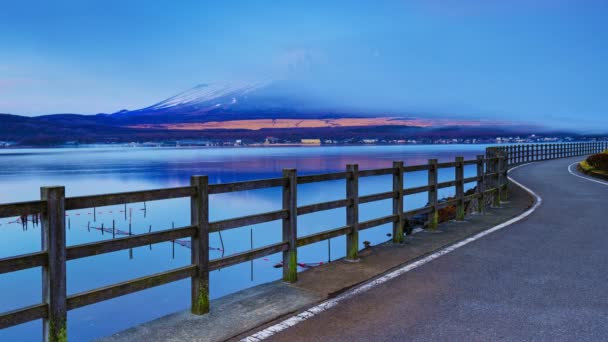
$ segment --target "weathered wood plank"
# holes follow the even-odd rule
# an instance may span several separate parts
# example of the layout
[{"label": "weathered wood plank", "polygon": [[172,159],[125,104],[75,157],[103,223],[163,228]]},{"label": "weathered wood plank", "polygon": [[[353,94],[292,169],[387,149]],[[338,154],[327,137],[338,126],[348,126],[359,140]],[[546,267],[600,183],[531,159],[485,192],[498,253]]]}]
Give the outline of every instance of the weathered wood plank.
[{"label": "weathered wood plank", "polygon": [[343,199],[339,200],[331,201],[302,206],[297,208],[297,215],[303,215],[313,213],[321,211],[335,209],[345,207],[348,205],[349,201],[348,199]]},{"label": "weathered wood plank", "polygon": [[409,188],[404,189],[404,195],[410,195],[418,193],[426,192],[430,190],[432,186],[426,185],[422,186],[421,186]]},{"label": "weathered wood plank", "polygon": [[237,264],[247,261],[259,258],[273,254],[283,252],[289,248],[288,242],[281,242],[262,247],[239,253],[233,254],[223,258],[215,259],[210,261],[210,270],[215,270]]},{"label": "weathered wood plank", "polygon": [[457,185],[457,181],[455,180],[450,180],[452,181],[447,181],[439,183],[437,183],[437,189],[447,188],[449,187],[453,187]]},{"label": "weathered wood plank", "polygon": [[346,172],[335,172],[337,173],[318,174],[314,175],[298,176],[297,181],[298,184],[304,184],[316,182],[328,181],[345,179],[347,174]]},{"label": "weathered wood plank", "polygon": [[39,252],[31,253],[17,256],[4,258],[0,259],[0,274],[8,273],[30,268],[42,266],[46,266],[48,261],[47,255],[46,251],[41,251]]},{"label": "weathered wood plank", "polygon": [[48,305],[43,303],[38,304],[14,310],[0,314],[0,329],[4,329],[13,326],[31,321],[42,318],[46,318],[48,315]]},{"label": "weathered wood plank", "polygon": [[430,213],[433,211],[433,207],[431,206],[426,206],[424,207],[415,209],[407,211],[404,211],[404,217],[410,217],[423,214]]},{"label": "weathered wood plank", "polygon": [[229,219],[219,221],[211,222],[209,232],[216,232],[229,229],[262,223],[278,220],[287,217],[288,212],[284,210],[278,210],[276,211],[270,212]]},{"label": "weathered wood plank", "polygon": [[429,166],[425,164],[421,165],[410,165],[404,166],[403,172],[410,172],[425,171],[429,169]]},{"label": "weathered wood plank", "polygon": [[464,178],[463,181],[463,183],[467,184],[465,183],[477,182],[483,179],[481,178],[483,177],[474,176],[472,177]]},{"label": "weathered wood plank", "polygon": [[285,180],[281,178],[276,178],[272,179],[267,179],[246,181],[230,183],[217,184],[213,184],[209,185],[209,194],[215,194],[242,191],[261,189],[275,187],[280,187],[285,185]]},{"label": "weathered wood plank", "polygon": [[359,177],[379,176],[384,175],[390,175],[394,173],[394,168],[383,168],[381,169],[361,170],[359,172]]},{"label": "weathered wood plank", "polygon": [[456,162],[444,162],[442,163],[438,163],[437,166],[438,169],[447,168],[452,168],[456,166],[457,165]]},{"label": "weathered wood plank", "polygon": [[362,196],[359,197],[359,203],[366,203],[383,200],[390,199],[392,199],[399,195],[397,191],[389,191],[387,192],[379,193]]},{"label": "weathered wood plank", "polygon": [[16,203],[0,204],[0,218],[13,217],[30,214],[36,214],[42,212],[46,207],[46,203],[43,199],[39,201],[33,201]]},{"label": "weathered wood plank", "polygon": [[114,239],[71,246],[67,248],[67,260],[72,260],[102,254],[158,243],[189,237],[191,237],[197,234],[197,230],[195,226],[187,226],[178,228],[137,235],[128,236]]},{"label": "weathered wood plank", "polygon": [[109,194],[86,196],[74,197],[66,198],[65,202],[66,210],[71,210],[98,207],[121,204],[142,202],[146,201],[163,200],[177,198],[190,197],[195,195],[195,189],[192,187],[177,187],[175,188],[149,190]]},{"label": "weathered wood plank", "polygon": [[386,216],[370,220],[361,222],[359,224],[359,231],[367,229],[385,224],[390,223],[392,223],[398,221],[399,217],[396,215],[389,215],[387,216]]},{"label": "weathered wood plank", "polygon": [[67,309],[71,310],[103,301],[140,291],[172,282],[192,277],[196,275],[197,269],[196,265],[189,265],[172,270],[138,278],[112,285],[88,291],[82,292],[67,297]]},{"label": "weathered wood plank", "polygon": [[321,241],[333,238],[338,236],[345,235],[351,231],[353,227],[347,226],[337,228],[305,236],[298,238],[297,243],[299,247],[307,245]]}]

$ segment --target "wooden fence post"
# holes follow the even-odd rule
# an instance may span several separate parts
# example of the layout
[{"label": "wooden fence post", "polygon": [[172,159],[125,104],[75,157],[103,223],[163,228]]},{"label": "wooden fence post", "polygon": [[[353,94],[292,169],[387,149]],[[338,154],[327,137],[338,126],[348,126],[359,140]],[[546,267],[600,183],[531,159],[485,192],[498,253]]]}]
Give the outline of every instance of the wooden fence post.
[{"label": "wooden fence post", "polygon": [[350,202],[346,209],[346,224],[352,228],[346,239],[346,246],[347,250],[346,252],[347,260],[353,261],[358,260],[359,238],[358,230],[359,212],[358,177],[358,164],[348,164],[346,169],[347,173],[346,186],[346,192],[347,198]]},{"label": "wooden fence post", "polygon": [[393,243],[402,243],[404,240],[404,221],[403,212],[404,190],[404,184],[403,180],[404,176],[404,172],[403,169],[404,165],[403,161],[394,161],[393,164],[394,171],[393,176],[393,191],[398,193],[393,198],[393,215],[397,215],[398,218],[396,222],[393,222]]},{"label": "wooden fence post", "polygon": [[41,199],[46,201],[46,209],[42,216],[42,249],[48,253],[48,264],[42,267],[42,284],[43,300],[48,306],[48,317],[43,320],[43,340],[49,342],[60,342],[67,341],[67,296],[66,273],[66,244],[65,221],[65,187],[41,187]]},{"label": "wooden fence post", "polygon": [[432,230],[437,229],[438,225],[438,211],[437,207],[438,197],[438,190],[437,186],[438,182],[438,163],[437,159],[429,159],[428,182],[429,187],[428,196],[428,200],[429,204],[432,208],[431,212],[428,215],[428,228]]},{"label": "wooden fence post", "polygon": [[493,154],[490,162],[491,168],[491,173],[493,173],[491,178],[492,180],[491,184],[493,189],[492,194],[493,194],[492,207],[500,207],[500,194],[499,171],[498,165],[499,167],[498,156],[499,155]]},{"label": "wooden fence post", "polygon": [[455,176],[456,185],[455,188],[456,197],[458,200],[456,214],[456,220],[460,221],[464,220],[465,216],[464,189],[464,157],[456,157]]},{"label": "wooden fence post", "polygon": [[499,160],[499,173],[500,195],[500,200],[503,201],[507,201],[508,199],[508,180],[507,176],[508,172],[508,163],[506,159],[502,155]]},{"label": "wooden fence post", "polygon": [[478,213],[484,213],[485,211],[485,155],[477,155],[477,162],[476,166],[477,182],[478,205]]},{"label": "wooden fence post", "polygon": [[196,315],[201,315],[209,312],[209,203],[208,180],[208,176],[191,176],[191,186],[196,187],[196,195],[191,198],[191,224],[196,227],[196,233],[191,239],[191,260],[192,264],[197,266],[195,275],[191,279],[191,312]]},{"label": "wooden fence post", "polygon": [[283,169],[283,177],[286,178],[286,184],[283,188],[283,209],[288,211],[287,217],[283,219],[282,223],[283,241],[287,241],[289,244],[289,249],[283,252],[283,280],[287,282],[295,282],[297,279],[297,198],[297,173],[296,169]]}]

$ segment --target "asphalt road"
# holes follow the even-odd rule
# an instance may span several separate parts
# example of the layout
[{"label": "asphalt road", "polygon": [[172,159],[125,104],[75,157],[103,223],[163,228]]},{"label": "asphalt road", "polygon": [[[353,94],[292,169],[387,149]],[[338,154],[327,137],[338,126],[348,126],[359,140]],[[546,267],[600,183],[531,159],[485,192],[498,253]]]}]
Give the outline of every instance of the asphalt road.
[{"label": "asphalt road", "polygon": [[488,235],[366,292],[342,301],[336,306],[271,337],[271,341],[510,341],[548,340],[593,341],[608,340],[608,186],[575,177],[568,172],[568,166],[578,160],[570,158],[527,165],[513,171],[510,175],[542,197],[542,204],[534,213],[513,225]]}]

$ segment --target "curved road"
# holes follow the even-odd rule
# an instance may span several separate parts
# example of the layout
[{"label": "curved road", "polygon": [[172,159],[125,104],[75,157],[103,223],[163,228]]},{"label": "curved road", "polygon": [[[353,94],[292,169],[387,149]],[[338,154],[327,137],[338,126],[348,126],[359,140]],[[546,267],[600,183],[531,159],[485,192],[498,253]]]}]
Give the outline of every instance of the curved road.
[{"label": "curved road", "polygon": [[269,341],[412,341],[568,340],[575,341],[608,340],[608,184],[601,184],[571,175],[567,168],[578,159],[569,158],[526,165],[513,171],[510,176],[525,185],[542,197],[542,203],[534,213],[504,229],[497,231],[385,283],[341,302],[336,306],[272,336]]}]

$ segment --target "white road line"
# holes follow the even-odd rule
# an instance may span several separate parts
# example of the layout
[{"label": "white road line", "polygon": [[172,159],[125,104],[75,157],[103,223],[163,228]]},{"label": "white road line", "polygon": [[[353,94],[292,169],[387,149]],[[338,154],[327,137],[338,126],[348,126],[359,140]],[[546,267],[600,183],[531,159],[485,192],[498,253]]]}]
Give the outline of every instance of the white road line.
[{"label": "white road line", "polygon": [[[354,288],[334,298],[325,301],[297,315],[291,317],[245,338],[241,339],[241,342],[255,342],[263,340],[273,335],[319,314],[335,306],[340,302],[369,290],[379,285],[415,269],[487,235],[509,226],[523,219],[533,213],[542,204],[542,198],[534,192],[508,176],[510,181],[521,187],[535,198],[535,203],[532,207],[522,214],[503,223],[438,251],[430,255],[412,263],[406,265],[369,282]],[[521,167],[529,164],[524,164],[511,169],[509,172]]]},{"label": "white road line", "polygon": [[571,175],[584,179],[590,181],[608,186],[608,182],[606,182],[595,179],[589,177],[583,176],[577,173],[572,170],[572,166],[576,165],[579,163],[577,162],[574,163],[568,166],[568,170]]}]

